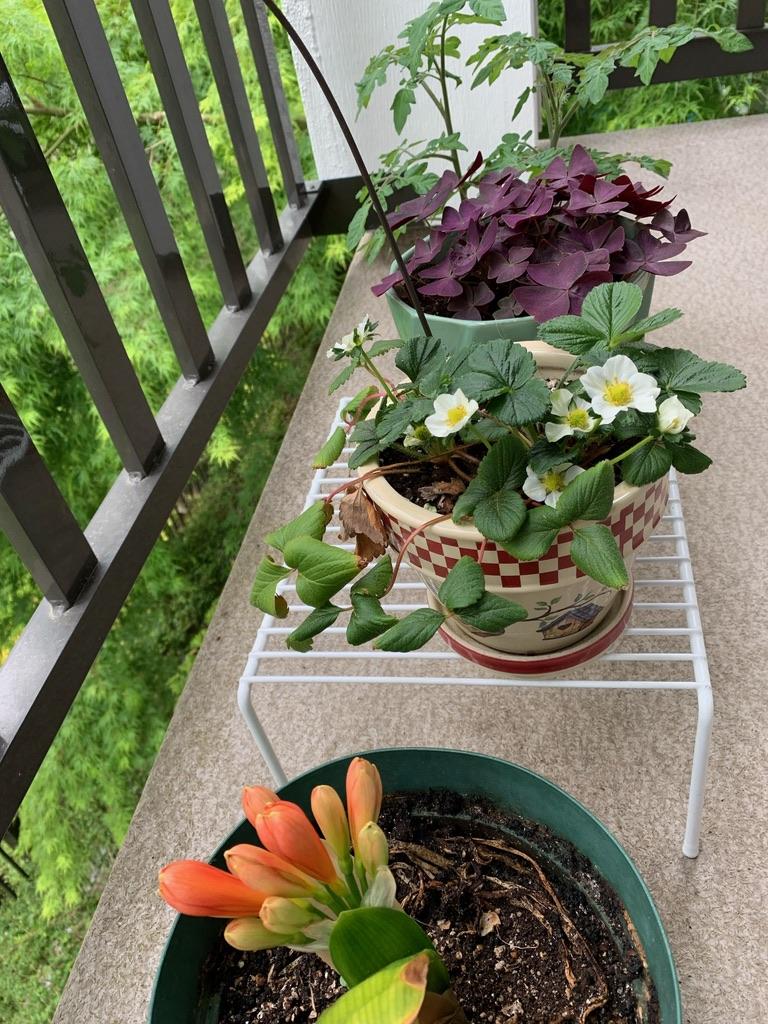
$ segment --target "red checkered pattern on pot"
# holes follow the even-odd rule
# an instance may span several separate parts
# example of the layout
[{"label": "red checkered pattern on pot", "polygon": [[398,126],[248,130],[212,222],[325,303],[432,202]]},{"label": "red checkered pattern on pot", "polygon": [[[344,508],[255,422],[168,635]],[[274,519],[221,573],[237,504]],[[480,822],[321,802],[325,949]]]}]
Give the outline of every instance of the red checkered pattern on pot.
[{"label": "red checkered pattern on pot", "polygon": [[[559,534],[551,548],[541,560],[520,562],[490,540],[486,542],[481,564],[490,586],[505,588],[516,588],[569,583],[585,575],[570,559],[570,546],[574,534],[569,528]],[[666,477],[637,491],[635,498],[605,521],[616,537],[622,553],[626,559],[653,533],[665,510],[668,494],[668,481]],[[480,543],[464,542],[439,534],[440,524],[422,534],[417,534],[408,545],[406,558],[414,566],[441,578],[445,577],[462,556],[478,557]],[[389,514],[386,518],[391,546],[399,552],[411,529]]]}]

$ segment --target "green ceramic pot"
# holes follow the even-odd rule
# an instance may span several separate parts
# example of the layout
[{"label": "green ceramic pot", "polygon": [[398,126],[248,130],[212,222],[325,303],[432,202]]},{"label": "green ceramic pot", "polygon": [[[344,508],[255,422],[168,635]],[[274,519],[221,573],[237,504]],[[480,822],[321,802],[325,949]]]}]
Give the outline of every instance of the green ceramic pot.
[{"label": "green ceramic pot", "polygon": [[[538,325],[532,316],[526,316],[506,319],[475,321],[450,318],[429,314],[426,317],[433,335],[449,343],[453,342],[460,343],[469,339],[479,344],[500,338],[515,342],[533,340],[538,337]],[[423,331],[414,308],[400,299],[393,287],[384,294],[397,329],[398,336],[405,339],[422,335]],[[642,306],[637,315],[638,320],[649,314],[654,282],[654,276],[641,272],[629,279],[641,287],[644,293]]]},{"label": "green ceramic pot", "polygon": [[[481,754],[439,749],[406,748],[370,751],[362,755],[376,763],[382,775],[385,792],[447,787],[461,794],[483,796],[508,812],[543,824],[579,849],[611,885],[625,906],[644,948],[660,1002],[662,1024],[682,1024],[681,997],[675,968],[666,933],[650,894],[632,861],[609,831],[588,810],[562,790],[540,776],[517,765]],[[217,1018],[216,999],[200,1000],[199,987],[202,965],[221,932],[223,921],[179,916],[169,936],[155,982],[148,1018],[150,1024],[214,1024]],[[297,777],[279,791],[281,797],[294,801],[309,811],[311,788],[324,782],[343,792],[349,756],[328,763]],[[255,841],[254,831],[245,821],[221,845],[210,862],[224,867],[223,851],[238,843]]]}]

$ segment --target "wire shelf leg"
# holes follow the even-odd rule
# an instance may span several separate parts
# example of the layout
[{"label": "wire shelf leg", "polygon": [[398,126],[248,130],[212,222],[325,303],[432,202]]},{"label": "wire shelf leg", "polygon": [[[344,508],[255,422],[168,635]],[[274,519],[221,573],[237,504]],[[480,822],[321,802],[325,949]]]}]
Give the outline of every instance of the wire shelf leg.
[{"label": "wire shelf leg", "polygon": [[238,687],[238,706],[266,764],[272,776],[277,788],[284,786],[288,780],[284,770],[260,721],[254,710],[251,698],[251,683],[245,680],[241,680]]},{"label": "wire shelf leg", "polygon": [[705,780],[712,730],[713,706],[713,695],[710,685],[697,688],[698,708],[698,720],[694,747],[686,826],[683,848],[683,854],[689,858],[696,858],[700,850],[700,840],[701,822],[704,798]]}]

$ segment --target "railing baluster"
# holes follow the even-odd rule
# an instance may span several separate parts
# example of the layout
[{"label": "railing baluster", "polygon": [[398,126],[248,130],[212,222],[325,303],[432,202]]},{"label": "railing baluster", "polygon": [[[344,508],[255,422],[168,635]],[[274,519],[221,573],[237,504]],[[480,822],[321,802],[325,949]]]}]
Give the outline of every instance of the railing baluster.
[{"label": "railing baluster", "polygon": [[675,22],[677,15],[677,0],[650,0],[649,20],[649,24],[655,26],[662,27],[670,25]]},{"label": "railing baluster", "polygon": [[96,557],[47,469],[3,388],[0,385],[0,525],[48,601],[56,607],[67,607],[75,600],[96,566]]},{"label": "railing baluster", "polygon": [[765,21],[765,0],[738,0],[736,27],[741,30],[756,28],[763,28]]},{"label": "railing baluster", "polygon": [[181,47],[168,0],[131,0],[134,12],[147,52],[165,111],[177,148],[225,303],[231,308],[241,308],[250,301],[251,291],[221,182],[206,133],[189,71]]},{"label": "railing baluster", "polygon": [[5,64],[0,55],[0,201],[17,240],[26,257],[128,473],[146,475],[165,445],[100,289]]},{"label": "railing baluster", "polygon": [[571,52],[588,52],[591,48],[591,0],[565,0],[565,49]]},{"label": "railing baluster", "polygon": [[193,0],[198,17],[247,198],[262,249],[269,254],[282,248],[283,242],[273,197],[269,186],[265,167],[253,121],[249,103],[225,9],[221,0]]},{"label": "railing baluster", "polygon": [[122,209],[170,339],[185,377],[195,380],[205,377],[213,366],[213,353],[153,175],[93,0],[44,0],[44,4]]},{"label": "railing baluster", "polygon": [[288,106],[282,85],[276,53],[266,10],[260,0],[241,0],[241,6],[259,79],[289,206],[299,207],[304,201],[304,178]]}]

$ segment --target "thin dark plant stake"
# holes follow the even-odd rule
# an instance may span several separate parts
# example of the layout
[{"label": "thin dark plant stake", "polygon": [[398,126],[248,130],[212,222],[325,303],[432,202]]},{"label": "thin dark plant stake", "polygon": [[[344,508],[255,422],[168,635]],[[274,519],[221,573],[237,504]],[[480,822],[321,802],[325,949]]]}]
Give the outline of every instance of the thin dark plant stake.
[{"label": "thin dark plant stake", "polygon": [[262,0],[267,9],[273,13],[299,51],[322,91],[341,130],[366,186],[378,219],[386,237],[400,272],[411,302],[417,314],[424,334],[428,336],[432,334],[414,285],[385,214],[383,207],[364,160],[340,107],[318,65],[291,22],[272,0]]}]

